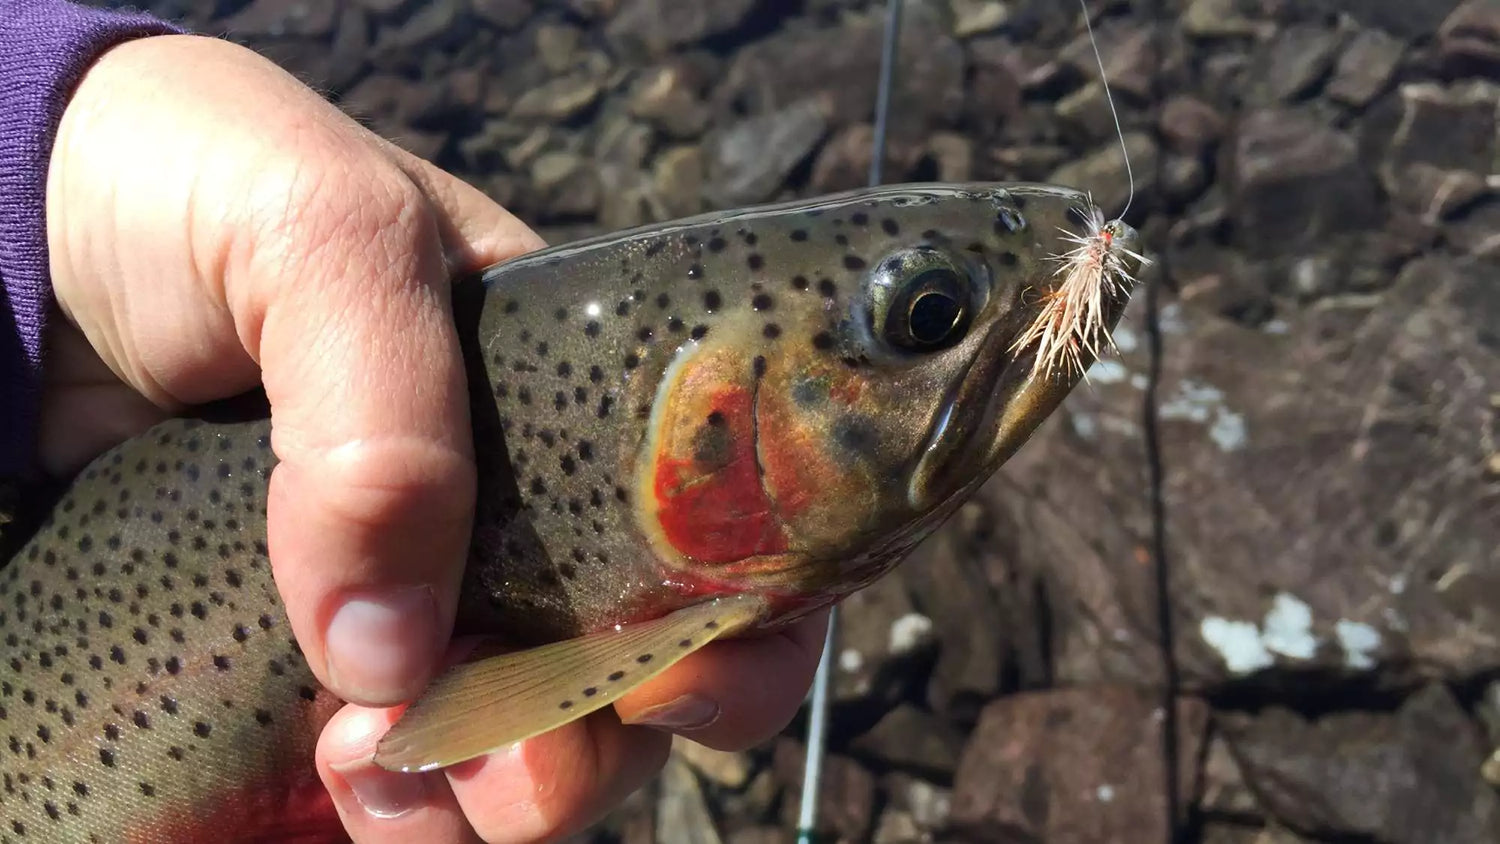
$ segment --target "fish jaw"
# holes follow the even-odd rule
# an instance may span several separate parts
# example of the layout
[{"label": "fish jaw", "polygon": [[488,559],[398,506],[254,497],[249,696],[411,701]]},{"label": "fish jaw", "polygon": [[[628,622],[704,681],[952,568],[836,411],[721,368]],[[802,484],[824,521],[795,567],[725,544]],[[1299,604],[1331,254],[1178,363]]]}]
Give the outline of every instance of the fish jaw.
[{"label": "fish jaw", "polygon": [[[966,495],[1001,467],[1058,407],[1084,377],[1100,343],[1081,344],[1074,365],[1058,369],[1042,357],[1035,345],[1027,342],[1037,321],[1048,318],[1048,304],[1062,292],[1070,252],[1060,246],[1081,240],[1063,225],[1056,225],[1053,250],[1044,252],[1047,260],[1026,265],[1013,288],[1017,295],[1009,309],[997,309],[996,318],[976,342],[982,347],[954,385],[928,433],[927,447],[911,475],[908,495],[912,505]],[[1136,251],[1139,239],[1134,229],[1120,221],[1111,222],[1105,247],[1112,253],[1099,289],[1101,312],[1095,332],[1106,340],[1124,313],[1134,289],[1136,276],[1146,259]],[[1062,211],[1084,222],[1103,218],[1099,209],[1081,195]],[[1047,224],[1047,220],[1033,220],[1032,225]]]}]

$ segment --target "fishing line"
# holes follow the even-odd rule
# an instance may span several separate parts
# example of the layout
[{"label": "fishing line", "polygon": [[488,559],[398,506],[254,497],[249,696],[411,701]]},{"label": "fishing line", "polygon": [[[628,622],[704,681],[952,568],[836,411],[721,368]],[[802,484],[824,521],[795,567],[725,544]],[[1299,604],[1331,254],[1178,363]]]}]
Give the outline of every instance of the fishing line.
[{"label": "fishing line", "polygon": [[1100,74],[1100,78],[1120,144],[1128,182],[1127,201],[1116,218],[1123,220],[1133,201],[1135,194],[1135,185],[1132,167],[1121,123],[1116,108],[1104,63],[1092,25],[1086,0],[1079,0],[1086,29]]},{"label": "fishing line", "polygon": [[[813,844],[816,827],[820,778],[826,747],[832,667],[836,642],[838,611],[836,606],[830,610],[823,652],[814,678],[809,705],[809,725],[797,833],[797,844]],[[879,79],[876,98],[872,150],[868,182],[871,188],[883,183],[890,109],[901,23],[902,0],[887,0]]]}]

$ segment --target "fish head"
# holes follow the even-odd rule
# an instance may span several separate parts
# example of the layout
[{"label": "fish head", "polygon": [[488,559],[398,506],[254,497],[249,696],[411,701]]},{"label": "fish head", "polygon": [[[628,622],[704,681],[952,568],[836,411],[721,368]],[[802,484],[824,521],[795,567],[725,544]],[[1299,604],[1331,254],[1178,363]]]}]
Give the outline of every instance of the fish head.
[{"label": "fish head", "polygon": [[[639,523],[678,582],[718,590],[763,592],[776,600],[778,618],[793,618],[878,579],[932,531],[1013,454],[1081,379],[1082,370],[1042,371],[1034,349],[1018,343],[1060,285],[1059,256],[1071,251],[1067,233],[1083,230],[1100,213],[1084,194],[1052,185],[1004,185],[908,185],[835,197],[814,205],[746,219],[737,233],[752,232],[754,279],[745,295],[723,305],[711,332],[681,345],[664,366],[651,407],[636,498]],[[1134,230],[1112,222],[1107,242],[1121,275],[1133,276],[1139,265]],[[1113,327],[1129,298],[1129,278],[1104,286],[1101,325]]]}]

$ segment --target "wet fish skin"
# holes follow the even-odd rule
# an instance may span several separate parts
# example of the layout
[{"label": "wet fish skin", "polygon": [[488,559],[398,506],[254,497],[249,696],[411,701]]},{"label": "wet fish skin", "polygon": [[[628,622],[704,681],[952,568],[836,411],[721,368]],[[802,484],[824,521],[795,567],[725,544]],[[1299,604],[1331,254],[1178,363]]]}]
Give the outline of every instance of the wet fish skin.
[{"label": "wet fish skin", "polygon": [[[713,596],[752,592],[766,597],[763,627],[784,623],[872,581],[922,539],[1009,455],[1074,384],[1028,380],[1028,361],[1003,352],[1025,325],[1052,270],[1045,260],[1083,195],[1048,186],[904,186],[658,226],[522,257],[455,286],[455,312],[469,372],[480,490],[457,630],[541,644],[668,613]],[[233,831],[264,840],[340,840],[338,822],[311,765],[317,734],[340,703],[318,686],[291,636],[265,557],[265,484],[274,463],[265,419],[222,425],[174,419],[104,454],[80,475],[41,530],[0,575],[0,628],[7,654],[0,674],[0,840],[223,841]],[[904,282],[933,267],[953,269],[971,312],[959,340],[927,352],[891,346],[883,319]]]}]

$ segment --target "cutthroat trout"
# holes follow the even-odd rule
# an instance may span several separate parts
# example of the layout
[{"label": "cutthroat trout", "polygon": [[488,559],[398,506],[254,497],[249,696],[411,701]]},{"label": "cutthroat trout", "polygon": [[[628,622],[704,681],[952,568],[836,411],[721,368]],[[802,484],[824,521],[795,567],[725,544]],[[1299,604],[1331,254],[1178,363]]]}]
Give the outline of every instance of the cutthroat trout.
[{"label": "cutthroat trout", "polygon": [[[435,681],[379,746],[377,763],[405,771],[456,763],[585,715],[716,637],[768,629],[834,602],[887,572],[1000,466],[1072,389],[1080,374],[1037,375],[1033,351],[1012,349],[1055,286],[1053,256],[1066,250],[1063,232],[1096,211],[1081,192],[1043,185],[907,185],[695,218],[532,253],[455,283],[454,310],[467,366],[480,487],[456,633],[493,635],[532,649],[459,665]],[[266,482],[275,463],[266,419],[220,424],[175,419],[105,453],[79,475],[38,533],[0,575],[0,630],[7,658],[0,667],[0,836],[9,841],[190,842],[329,840],[340,828],[312,763],[317,734],[340,703],[317,685],[290,634],[266,556]],[[1135,233],[1121,226],[1115,242],[1132,273]],[[1106,324],[1116,323],[1130,293],[1122,286],[1109,296]]]}]

